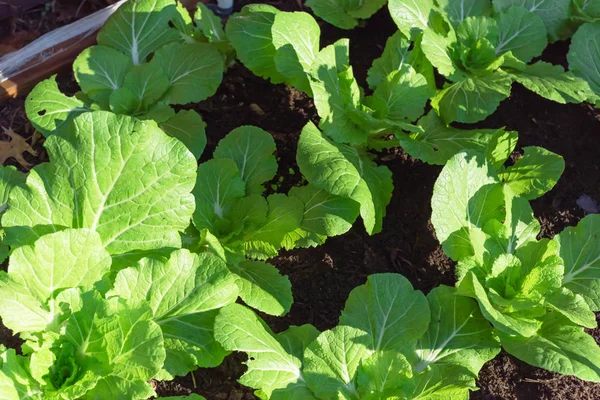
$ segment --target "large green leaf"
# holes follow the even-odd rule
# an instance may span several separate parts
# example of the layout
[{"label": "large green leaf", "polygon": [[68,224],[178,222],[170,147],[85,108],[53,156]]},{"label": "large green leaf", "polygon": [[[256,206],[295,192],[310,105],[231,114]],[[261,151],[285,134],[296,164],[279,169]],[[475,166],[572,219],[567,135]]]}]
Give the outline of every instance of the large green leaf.
[{"label": "large green leaf", "polygon": [[227,36],[231,42],[236,51],[238,59],[250,70],[255,74],[266,79],[270,79],[272,83],[279,83],[283,82],[284,78],[276,69],[274,58],[276,53],[271,30],[276,16],[280,11],[274,7],[266,4],[250,4],[242,8],[241,12],[235,14],[228,19],[226,27]]},{"label": "large green leaf", "polygon": [[274,60],[276,65],[277,71],[283,75],[287,84],[307,93],[311,94],[311,87],[309,83],[309,73],[316,55],[319,51],[320,29],[318,24],[310,14],[303,12],[287,12],[276,14],[273,25],[271,29],[272,32],[273,44],[276,50]]},{"label": "large green leaf", "polygon": [[378,59],[374,60],[372,65],[368,71],[367,81],[370,88],[375,89],[392,72],[401,69],[405,63],[408,63],[411,51],[409,50],[411,43],[400,31],[398,31],[388,38],[382,55]]},{"label": "large green leaf", "polygon": [[456,295],[456,289],[446,286],[439,286],[431,291],[427,296],[431,313],[431,321],[427,330],[417,343],[416,350],[419,362],[414,368],[418,373],[424,370],[431,364],[461,365],[470,371],[474,380],[484,363],[493,358],[500,350],[500,345],[494,334],[491,326],[478,309],[476,302],[470,299]]},{"label": "large green leaf", "polygon": [[217,49],[209,44],[198,43],[190,44],[173,44],[163,47],[156,52],[150,64],[159,65],[169,80],[169,87],[162,100],[169,104],[184,104],[202,101],[214,94],[221,82],[224,68],[223,58]]},{"label": "large green leaf", "polygon": [[0,398],[3,400],[42,400],[43,393],[37,382],[33,379],[28,371],[27,358],[16,354],[15,349],[7,349],[2,345],[0,345]]},{"label": "large green leaf", "polygon": [[549,38],[553,42],[557,40],[566,39],[570,30],[568,28],[570,13],[569,9],[571,4],[571,0],[492,0],[493,5],[495,12],[502,12],[507,10],[514,6],[520,6],[537,15],[545,24]]},{"label": "large green leaf", "polygon": [[47,139],[45,145],[52,162],[35,167],[28,175],[26,188],[17,188],[11,193],[8,210],[2,220],[6,233],[6,242],[14,247],[30,244],[40,236],[67,228],[88,228],[98,232],[106,249],[111,255],[137,250],[148,250],[166,247],[180,247],[181,241],[178,231],[187,228],[194,206],[191,190],[195,180],[195,159],[185,146],[176,139],[168,137],[152,122],[142,122],[132,118],[99,111],[84,114],[76,118],[68,130]]},{"label": "large green leaf", "polygon": [[593,311],[600,311],[600,215],[595,214],[591,214],[582,219],[576,227],[568,227],[553,239],[558,242],[560,246],[560,256],[564,260],[565,272],[563,283],[565,287],[576,293],[581,294]]},{"label": "large green leaf", "polygon": [[498,138],[508,133],[502,129],[493,130],[491,129],[476,129],[470,130],[458,129],[451,126],[446,126],[434,111],[430,111],[428,114],[420,119],[417,123],[423,130],[405,135],[400,133],[397,137],[403,149],[412,156],[430,164],[443,165],[454,155],[464,150],[471,150],[482,153]]},{"label": "large green leaf", "polygon": [[276,146],[272,136],[267,132],[257,127],[251,126],[242,126],[233,130],[222,139],[215,150],[213,156],[215,158],[228,158],[234,161],[237,166],[241,179],[246,183],[246,187],[245,191],[246,195],[261,194],[265,191],[263,184],[273,178],[277,171],[277,162],[274,155],[276,150]]},{"label": "large green leaf", "polygon": [[367,332],[369,340],[367,344],[372,351],[403,350],[426,331],[430,321],[427,301],[422,292],[414,290],[409,281],[400,274],[376,274],[368,277],[367,283],[356,288],[350,293],[340,319],[340,324],[350,326]]},{"label": "large green leaf", "polygon": [[353,29],[358,23],[358,19],[349,14],[349,10],[345,8],[351,2],[340,0],[307,0],[304,4],[313,11],[315,15],[321,18],[327,22],[341,29]]},{"label": "large green leaf", "polygon": [[424,32],[421,43],[422,49],[429,62],[436,68],[438,72],[448,78],[454,78],[456,71],[456,67],[451,54],[452,48],[455,44],[456,40],[455,34],[452,30],[447,37],[440,34],[431,29],[429,29]]},{"label": "large green leaf", "polygon": [[388,3],[389,10],[392,17],[399,29],[405,36],[409,38],[425,30],[429,27],[431,14],[435,6],[433,0],[427,0],[423,1],[415,0],[390,0]]},{"label": "large green leaf", "polygon": [[600,96],[600,23],[586,24],[580,27],[572,37],[571,44],[567,57],[570,69],[573,74],[585,80],[596,95]]},{"label": "large green leaf", "polygon": [[561,156],[540,147],[531,146],[524,148],[524,154],[516,163],[505,170],[498,173],[499,179],[505,184],[509,186],[511,190],[515,195],[524,197],[529,200],[536,199],[552,189],[564,171],[565,165],[563,158]]},{"label": "large green leaf", "polygon": [[384,398],[394,398],[394,396],[401,392],[401,388],[407,384],[412,376],[412,366],[401,352],[389,351],[383,352],[378,351],[363,359],[359,367],[356,380],[361,399],[374,400]]},{"label": "large green leaf", "polygon": [[324,399],[353,399],[358,398],[354,381],[357,370],[362,359],[370,354],[370,339],[365,331],[348,326],[337,326],[331,330],[325,331],[312,343],[305,350],[303,370],[308,387],[312,390],[317,398]]},{"label": "large green leaf", "polygon": [[517,58],[526,63],[540,55],[547,45],[547,35],[545,26],[541,18],[522,7],[512,7],[498,16],[498,42],[495,50],[497,55],[503,54],[509,51]]},{"label": "large green leaf", "polygon": [[198,113],[193,110],[180,110],[177,114],[159,125],[162,130],[169,135],[178,139],[183,142],[196,158],[200,158],[206,145],[206,136],[205,132],[206,124]]},{"label": "large green leaf", "polygon": [[145,110],[155,104],[164,94],[168,89],[170,85],[169,79],[164,72],[158,63],[145,63],[134,67],[125,75],[122,87],[130,90],[136,97]]},{"label": "large green leaf", "polygon": [[65,126],[76,116],[84,112],[89,111],[89,107],[82,101],[75,97],[69,97],[60,92],[56,80],[56,75],[37,84],[27,97],[25,105],[26,114],[33,126],[45,136],[47,137],[55,133]]},{"label": "large green leaf", "polygon": [[471,234],[483,228],[486,223],[492,219],[503,220],[502,209],[504,202],[501,185],[483,155],[470,152],[461,152],[451,158],[440,174],[435,184],[432,199],[432,213],[431,220],[436,232],[437,237],[446,252],[452,259],[457,260],[474,254],[474,246]]},{"label": "large green leaf", "polygon": [[457,27],[466,18],[472,16],[486,16],[490,14],[492,10],[491,3],[487,0],[438,0],[439,7],[444,11],[447,17],[454,27]]},{"label": "large green leaf", "polygon": [[282,276],[274,266],[265,262],[246,260],[235,266],[231,267],[237,276],[237,283],[240,289],[240,296],[244,302],[250,306],[268,314],[281,316],[286,314],[290,309],[293,303],[293,299],[290,281],[286,276]]},{"label": "large green leaf", "polygon": [[118,296],[129,301],[132,306],[140,306],[148,304],[152,310],[152,319],[162,328],[167,357],[163,368],[171,375],[184,375],[198,366],[205,367],[213,367],[219,365],[227,353],[214,339],[212,333],[212,325],[218,309],[235,301],[239,291],[234,277],[228,270],[224,262],[210,253],[195,254],[185,250],[179,250],[172,253],[169,258],[143,258],[137,265],[119,271],[115,279],[114,288],[107,293],[107,297]]},{"label": "large green leaf", "polygon": [[226,350],[246,352],[250,358],[246,363],[248,368],[244,375],[239,379],[240,383],[256,389],[260,389],[268,395],[275,389],[284,388],[290,384],[300,383],[305,380],[300,370],[302,364],[299,359],[286,351],[263,321],[249,309],[241,305],[231,304],[221,310],[215,321],[215,337],[223,346]]},{"label": "large green leaf", "polygon": [[549,313],[544,319],[540,329],[531,337],[526,337],[508,335],[502,332],[498,332],[503,348],[512,355],[532,365],[565,375],[573,375],[581,379],[594,382],[600,382],[600,350],[594,338],[584,332],[583,328],[573,325],[564,317],[557,313]]},{"label": "large green leaf", "polygon": [[363,219],[367,233],[372,234],[381,231],[382,223],[386,207],[390,200],[393,187],[391,173],[386,167],[378,166],[355,148],[342,144],[336,144],[325,138],[322,134],[310,121],[303,129],[298,143],[297,162],[301,171],[311,184],[332,194],[352,199],[360,204],[360,213]]},{"label": "large green leaf", "polygon": [[143,63],[147,60],[148,56],[167,43],[178,41],[181,37],[177,30],[169,27],[169,22],[177,16],[176,3],[172,0],[139,0],[128,2],[118,9],[106,22],[97,37],[98,44],[111,47],[121,51],[128,56],[135,65]]},{"label": "large green leaf", "polygon": [[502,75],[495,74],[482,77],[467,77],[446,87],[431,99],[431,105],[445,122],[449,123],[454,121],[468,123],[474,123],[482,120],[493,113],[501,102],[509,96],[511,91],[512,78],[507,75]]}]

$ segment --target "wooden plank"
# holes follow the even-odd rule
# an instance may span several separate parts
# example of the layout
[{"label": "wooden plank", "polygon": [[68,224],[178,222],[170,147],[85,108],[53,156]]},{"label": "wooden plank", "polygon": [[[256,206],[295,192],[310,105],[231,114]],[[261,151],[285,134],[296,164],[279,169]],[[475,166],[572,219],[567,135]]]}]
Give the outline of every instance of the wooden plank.
[{"label": "wooden plank", "polygon": [[[19,50],[8,54],[0,58],[0,103],[18,95],[24,95],[40,81],[56,73],[62,68],[68,66],[77,56],[82,51],[95,43],[96,33],[112,13],[127,0],[121,0],[115,4],[98,11],[73,23],[57,29],[46,34]],[[194,8],[198,0],[181,0],[182,4],[189,8]]]}]

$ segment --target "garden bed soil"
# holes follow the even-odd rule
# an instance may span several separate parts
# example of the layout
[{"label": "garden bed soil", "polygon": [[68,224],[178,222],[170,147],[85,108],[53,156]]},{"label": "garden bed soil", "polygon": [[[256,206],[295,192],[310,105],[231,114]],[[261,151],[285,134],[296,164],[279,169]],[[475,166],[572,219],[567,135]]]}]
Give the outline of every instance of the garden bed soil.
[{"label": "garden bed soil", "polygon": [[[360,221],[345,235],[329,239],[322,247],[283,252],[271,262],[291,279],[295,302],[289,314],[282,318],[263,316],[275,332],[282,331],[290,325],[312,324],[321,330],[335,326],[346,299],[352,289],[364,283],[369,274],[385,272],[402,273],[416,288],[427,292],[440,284],[453,285],[455,281],[452,262],[442,252],[430,222],[430,201],[434,183],[442,167],[424,164],[396,149],[384,153],[377,159],[392,171],[395,188],[384,222],[382,233],[372,236],[366,234]],[[563,156],[566,163],[565,173],[552,191],[531,204],[541,223],[543,237],[552,237],[568,226],[575,225],[585,214],[576,202],[584,194],[600,202],[600,113],[588,105],[562,105],[545,100],[515,84],[511,97],[502,103],[496,113],[476,126],[490,128],[506,127],[519,132],[520,139],[515,156],[526,146],[542,146]],[[191,107],[200,112],[207,123],[208,146],[203,159],[208,159],[218,141],[231,130],[241,125],[256,125],[270,132],[276,140],[279,169],[273,189],[284,193],[301,180],[295,161],[297,140],[302,127],[310,120],[319,121],[312,100],[305,95],[282,85],[275,85],[255,76],[242,66],[238,65],[228,70],[216,95],[206,101]],[[600,385],[534,368],[503,352],[482,368],[478,381],[479,391],[472,393],[471,399],[500,399],[589,400],[600,399]],[[210,400],[255,400],[251,390],[235,382],[244,371],[244,355],[233,353],[218,368],[198,370],[169,382],[154,382],[159,396],[200,393]],[[343,31],[322,23],[322,46],[344,37],[350,38],[352,64],[360,84],[365,87],[366,72],[372,61],[380,55],[386,40],[396,29],[386,9],[378,13],[362,27],[351,31]],[[26,120],[23,109],[24,98],[10,100],[0,110],[0,127],[11,127],[26,138],[32,137],[33,130]],[[567,43],[557,43],[549,47],[542,58],[564,66]],[[0,342],[15,348],[19,344],[4,327],[0,327]],[[269,3],[286,11],[302,11],[299,1]],[[77,89],[70,74],[63,74],[58,81],[65,90],[73,92]],[[33,148],[38,150],[38,157],[24,156],[32,163],[48,161],[39,139]],[[600,329],[590,331],[599,342]]]}]

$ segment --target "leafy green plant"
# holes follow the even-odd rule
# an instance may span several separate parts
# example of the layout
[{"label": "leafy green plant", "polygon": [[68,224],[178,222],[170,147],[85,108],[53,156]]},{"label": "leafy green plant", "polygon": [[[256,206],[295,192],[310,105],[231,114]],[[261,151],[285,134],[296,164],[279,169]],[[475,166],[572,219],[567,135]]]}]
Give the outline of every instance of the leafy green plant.
[{"label": "leafy green plant", "polygon": [[255,393],[262,399],[351,399],[431,398],[464,399],[470,390],[476,390],[475,379],[482,365],[499,353],[499,344],[489,324],[480,313],[475,302],[465,297],[457,296],[453,287],[441,286],[433,290],[426,296],[413,288],[407,279],[397,274],[377,274],[369,276],[367,283],[354,289],[350,294],[337,327],[320,333],[312,325],[292,326],[284,332],[274,334],[262,320],[250,310],[241,305],[233,304],[222,308],[215,321],[215,337],[228,350],[246,352],[251,359],[247,362],[248,369],[238,382],[259,390]]},{"label": "leafy green plant", "polygon": [[75,117],[70,124],[47,138],[45,145],[51,162],[34,167],[24,181],[7,168],[1,178],[8,198],[2,218],[6,244],[11,246],[8,270],[0,273],[0,314],[3,324],[24,340],[23,356],[17,356],[14,349],[2,349],[0,368],[0,390],[6,398],[70,399],[104,397],[120,399],[144,399],[155,394],[148,380],[152,378],[165,379],[184,374],[200,366],[211,367],[218,365],[227,353],[213,338],[212,331],[217,309],[236,300],[240,289],[224,261],[210,253],[194,254],[182,248],[181,232],[188,226],[194,210],[193,188],[196,180],[196,159],[179,140],[167,136],[155,123],[102,111],[93,111]]},{"label": "leafy green plant", "polygon": [[567,56],[569,67],[573,74],[585,80],[589,85],[595,94],[595,99],[589,99],[596,103],[596,107],[600,107],[600,72],[598,65],[600,58],[600,22],[594,23],[587,23],[581,26],[573,36],[571,42],[570,48]]},{"label": "leafy green plant", "polygon": [[538,197],[552,188],[565,168],[561,157],[541,148],[529,147],[522,158],[508,168],[503,168],[504,158],[491,159],[480,153],[464,152],[455,155],[445,166],[435,185],[432,200],[432,222],[444,250],[452,259],[457,261],[457,294],[477,299],[482,313],[493,325],[503,347],[506,351],[529,364],[563,374],[574,375],[585,380],[600,381],[600,349],[593,338],[584,332],[584,328],[593,328],[597,325],[594,313],[598,308],[596,291],[600,277],[597,266],[600,255],[600,221],[595,214],[584,218],[577,228],[568,228],[552,240],[536,238],[540,233],[540,224],[535,218],[528,200]]},{"label": "leafy green plant", "polygon": [[199,114],[191,110],[182,110],[177,113],[170,105],[186,104],[203,100],[214,94],[221,81],[224,67],[224,57],[219,50],[227,51],[227,42],[222,40],[223,30],[219,20],[204,5],[200,5],[193,22],[187,10],[173,0],[140,0],[127,2],[113,14],[99,32],[97,39],[98,45],[87,48],[78,56],[73,65],[74,75],[82,90],[71,98],[61,93],[54,77],[39,83],[29,95],[26,104],[26,112],[33,125],[46,137],[53,134],[77,115],[94,110],[108,110],[118,114],[130,115],[143,120],[155,120],[167,134],[182,140],[199,159],[206,142],[204,135],[205,124]]},{"label": "leafy green plant", "polygon": [[322,244],[328,236],[340,235],[349,230],[358,215],[358,204],[352,200],[326,191],[314,185],[291,188],[289,195],[278,193],[263,196],[266,190],[264,184],[273,178],[278,170],[275,156],[276,146],[272,136],[259,128],[251,126],[243,126],[233,130],[219,142],[211,160],[200,164],[193,193],[196,199],[196,208],[193,215],[194,226],[200,233],[200,238],[192,241],[196,249],[208,248],[220,255],[238,279],[241,298],[249,305],[269,314],[280,315],[287,313],[293,301],[290,282],[287,277],[281,276],[275,267],[262,261],[277,255],[281,248],[307,247]]},{"label": "leafy green plant", "polygon": [[351,29],[357,26],[360,20],[368,19],[386,4],[386,0],[372,0],[360,1],[338,0],[308,0],[305,4],[312,9],[315,15],[321,18],[327,22],[339,28],[346,29]]},{"label": "leafy green plant", "polygon": [[491,14],[491,5],[486,1],[476,1],[466,10],[454,3],[412,2],[401,0],[392,0],[389,4],[390,12],[401,32],[416,41],[431,64],[449,81],[432,99],[431,105],[446,124],[454,121],[470,123],[479,121],[493,113],[501,101],[509,96],[513,81],[517,82],[547,99],[561,103],[579,103],[589,98],[592,94],[588,84],[583,80],[557,66],[542,61],[526,64],[542,53],[547,43],[547,32],[543,20],[523,7],[511,7],[502,12]]}]

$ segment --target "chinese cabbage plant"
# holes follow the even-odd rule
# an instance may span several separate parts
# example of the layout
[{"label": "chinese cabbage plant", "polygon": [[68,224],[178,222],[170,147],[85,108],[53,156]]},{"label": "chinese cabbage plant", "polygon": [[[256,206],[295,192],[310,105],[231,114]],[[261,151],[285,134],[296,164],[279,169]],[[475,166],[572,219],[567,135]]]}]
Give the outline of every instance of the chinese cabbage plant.
[{"label": "chinese cabbage plant", "polygon": [[515,6],[498,13],[492,13],[491,4],[486,1],[475,1],[467,8],[456,2],[412,2],[404,0],[391,0],[389,6],[391,15],[402,33],[416,41],[429,61],[449,82],[432,98],[431,105],[446,124],[454,121],[470,123],[480,121],[493,113],[501,101],[509,97],[513,81],[517,82],[545,98],[561,103],[580,103],[593,96],[588,83],[557,66],[541,61],[527,64],[541,54],[547,44],[547,30],[541,18],[523,7]]},{"label": "chinese cabbage plant", "polygon": [[503,348],[509,353],[534,366],[596,382],[600,381],[600,349],[593,337],[585,333],[584,329],[597,327],[594,311],[600,311],[597,292],[600,280],[600,220],[596,214],[585,217],[577,227],[567,228],[553,239],[536,239],[540,233],[540,225],[534,215],[528,200],[540,196],[552,188],[564,170],[564,162],[560,156],[538,147],[526,147],[524,156],[510,167],[503,167],[504,158],[493,160],[481,153],[463,152],[456,155],[445,166],[435,185],[432,200],[432,222],[445,252],[457,263],[457,294],[476,299],[482,313],[494,327]]},{"label": "chinese cabbage plant", "polygon": [[224,57],[217,48],[224,48],[220,36],[224,33],[220,21],[204,5],[200,5],[193,22],[187,10],[173,0],[142,0],[127,2],[110,17],[97,35],[98,45],[87,48],[78,56],[73,65],[74,74],[81,91],[70,97],[61,93],[54,76],[39,83],[29,95],[26,104],[26,112],[33,125],[45,136],[51,135],[77,115],[94,110],[108,110],[118,114],[132,115],[139,119],[156,121],[166,133],[183,141],[199,159],[206,142],[204,134],[205,124],[200,115],[192,110],[182,110],[176,113],[170,105],[181,105],[201,101],[214,94],[221,81],[224,68]]},{"label": "chinese cabbage plant", "polygon": [[350,294],[337,327],[320,333],[311,325],[295,326],[276,334],[253,312],[241,305],[233,304],[221,309],[215,323],[215,337],[228,350],[246,352],[250,359],[246,364],[248,369],[238,382],[258,390],[255,394],[262,399],[365,399],[428,398],[463,399],[468,397],[469,390],[476,390],[475,379],[483,364],[494,357],[500,349],[492,328],[482,315],[473,300],[456,295],[456,289],[445,286],[436,287],[426,297],[422,292],[414,290],[407,279],[397,274],[378,274],[369,276],[367,283],[354,289]]},{"label": "chinese cabbage plant", "polygon": [[193,246],[211,249],[226,261],[237,278],[241,289],[240,296],[249,305],[269,314],[282,315],[288,312],[293,301],[290,282],[287,277],[281,276],[275,267],[262,261],[277,255],[281,248],[307,247],[322,244],[328,236],[341,235],[350,229],[358,214],[358,204],[351,199],[329,192],[318,186],[310,184],[306,186],[292,188],[288,194],[275,193],[264,197],[265,189],[263,185],[274,177],[277,171],[276,150],[275,142],[270,134],[255,126],[243,126],[233,130],[219,142],[212,159],[199,165],[194,193],[196,206],[193,216],[194,227],[200,232],[200,239],[194,239]]},{"label": "chinese cabbage plant", "polygon": [[363,0],[359,1],[341,0],[307,0],[305,4],[313,11],[315,15],[321,18],[327,22],[339,28],[346,29],[351,29],[357,26],[361,20],[365,20],[369,18],[385,5],[388,0]]},{"label": "chinese cabbage plant", "polygon": [[2,221],[5,232],[4,242],[12,247],[7,271],[0,273],[0,314],[3,324],[24,340],[23,356],[17,356],[13,349],[1,351],[0,391],[8,399],[19,399],[26,395],[34,399],[71,399],[105,397],[120,399],[144,399],[155,394],[149,379],[163,379],[185,374],[199,366],[211,367],[219,364],[227,353],[212,337],[213,324],[218,308],[235,301],[240,293],[235,277],[220,258],[210,253],[194,254],[182,248],[181,232],[190,224],[195,204],[192,192],[196,179],[196,159],[178,139],[167,136],[155,123],[102,111],[93,111],[75,117],[70,124],[47,138],[45,145],[51,162],[35,166],[23,182],[2,176],[3,186],[11,188]]}]

